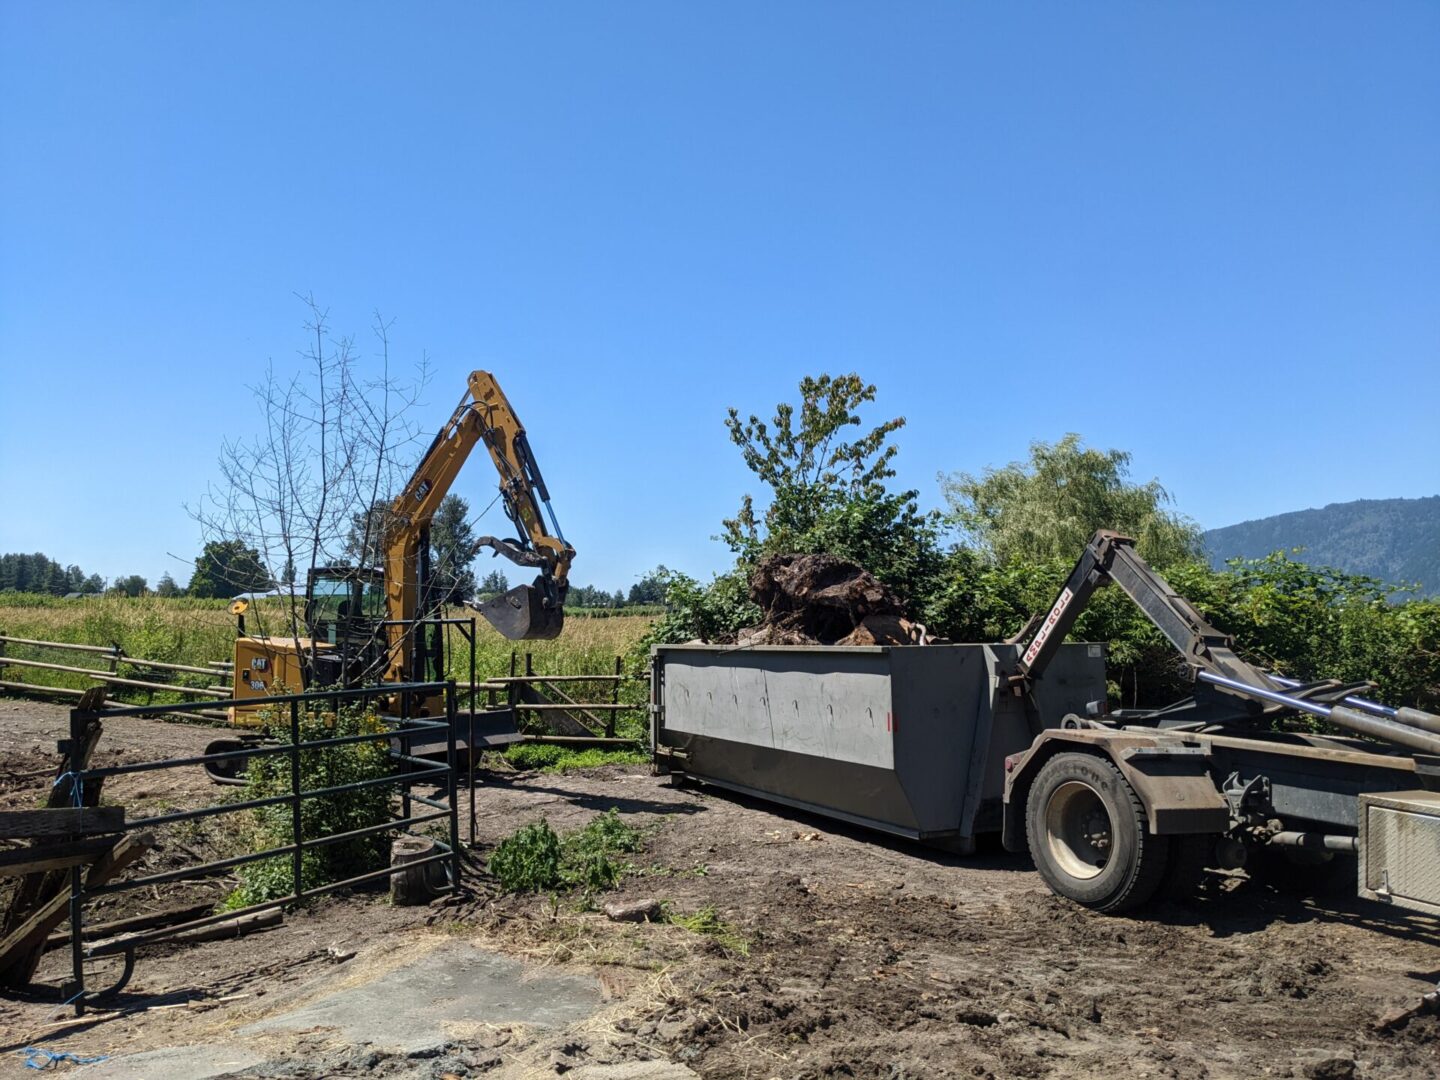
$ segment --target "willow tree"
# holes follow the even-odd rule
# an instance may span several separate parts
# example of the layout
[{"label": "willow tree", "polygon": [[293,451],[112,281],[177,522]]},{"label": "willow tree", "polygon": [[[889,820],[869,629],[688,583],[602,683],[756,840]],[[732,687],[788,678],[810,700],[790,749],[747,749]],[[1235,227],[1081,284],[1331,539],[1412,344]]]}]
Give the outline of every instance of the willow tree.
[{"label": "willow tree", "polygon": [[987,469],[978,475],[960,471],[940,478],[949,509],[948,519],[961,533],[967,545],[1001,563],[1020,560],[1036,563],[1077,558],[1097,528],[1113,529],[1134,538],[1143,557],[1161,568],[1201,557],[1200,529],[1193,521],[1170,509],[1171,496],[1157,480],[1140,483],[1130,481],[1131,454],[1122,450],[1085,448],[1079,435],[1071,433],[1056,443],[1032,442],[1029,460]]}]

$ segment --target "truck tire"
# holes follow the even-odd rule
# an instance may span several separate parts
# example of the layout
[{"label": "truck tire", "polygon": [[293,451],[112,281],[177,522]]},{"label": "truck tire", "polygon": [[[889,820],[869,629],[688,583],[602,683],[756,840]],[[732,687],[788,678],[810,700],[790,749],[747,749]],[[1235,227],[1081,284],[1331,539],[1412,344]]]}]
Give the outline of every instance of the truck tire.
[{"label": "truck tire", "polygon": [[1039,873],[1053,892],[1101,913],[1121,913],[1149,901],[1162,880],[1168,860],[1169,837],[1147,834],[1145,812],[1136,794],[1119,770],[1106,759],[1086,753],[1063,753],[1044,763],[1030,787],[1026,818],[1029,849]]}]

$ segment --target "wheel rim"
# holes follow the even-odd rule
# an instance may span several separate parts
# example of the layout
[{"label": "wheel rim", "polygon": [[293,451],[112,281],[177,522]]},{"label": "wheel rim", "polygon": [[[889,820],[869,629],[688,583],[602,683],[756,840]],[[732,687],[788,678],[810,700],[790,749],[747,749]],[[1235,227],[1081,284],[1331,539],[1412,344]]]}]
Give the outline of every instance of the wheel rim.
[{"label": "wheel rim", "polygon": [[1075,780],[1069,780],[1059,786],[1051,795],[1046,806],[1045,821],[1047,848],[1054,864],[1067,875],[1080,880],[1092,879],[1102,873],[1108,862],[1112,850],[1113,822],[1099,793],[1088,784]]}]

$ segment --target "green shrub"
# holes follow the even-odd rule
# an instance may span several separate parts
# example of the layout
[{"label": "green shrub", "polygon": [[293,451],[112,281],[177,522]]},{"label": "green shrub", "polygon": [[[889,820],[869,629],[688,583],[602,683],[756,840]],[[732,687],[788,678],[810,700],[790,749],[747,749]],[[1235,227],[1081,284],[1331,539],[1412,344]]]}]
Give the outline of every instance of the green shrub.
[{"label": "green shrub", "polygon": [[615,807],[603,814],[599,815],[582,828],[567,834],[561,841],[562,854],[560,872],[562,883],[569,888],[579,888],[586,892],[597,892],[614,888],[629,867],[627,863],[616,860],[615,856],[639,851],[643,846],[643,839],[640,833],[621,819]]},{"label": "green shrub", "polygon": [[[1278,552],[1260,560],[1232,560],[1222,572],[1193,561],[1159,567],[1162,576],[1211,623],[1234,638],[1237,650],[1249,662],[1301,679],[1373,680],[1380,686],[1379,696],[1391,703],[1431,708],[1440,700],[1440,599],[1417,599],[1370,578],[1307,565]],[[948,577],[926,607],[928,629],[957,641],[996,641],[1014,634],[1032,614],[1047,611],[1074,564],[1070,560],[990,562],[967,550],[952,552]],[[1117,587],[1096,592],[1069,635],[1069,640],[1106,642],[1112,702],[1128,707],[1165,705],[1191,692],[1191,685],[1176,649]]]},{"label": "green shrub", "polygon": [[[389,820],[393,787],[377,784],[368,787],[304,799],[301,805],[301,834],[308,841],[377,825]],[[390,776],[394,771],[387,740],[365,742],[303,750],[299,754],[301,790],[313,790]],[[308,889],[386,867],[391,833],[383,832],[304,850],[301,867],[302,887]],[[292,857],[286,854],[239,867],[240,885],[227,900],[227,907],[236,908],[284,897],[294,890]],[[374,733],[384,730],[375,712],[358,705],[342,706],[337,713],[324,702],[313,702],[300,713],[300,741]],[[241,799],[251,801],[291,792],[291,755],[275,754],[251,759]],[[257,851],[291,844],[294,840],[292,809],[288,802],[251,810],[250,850]],[[277,722],[272,725],[282,745],[290,742],[289,722]]]},{"label": "green shrub", "polygon": [[558,887],[560,882],[561,845],[559,839],[546,820],[542,818],[521,828],[498,845],[487,862],[487,868],[506,892],[537,892]]}]

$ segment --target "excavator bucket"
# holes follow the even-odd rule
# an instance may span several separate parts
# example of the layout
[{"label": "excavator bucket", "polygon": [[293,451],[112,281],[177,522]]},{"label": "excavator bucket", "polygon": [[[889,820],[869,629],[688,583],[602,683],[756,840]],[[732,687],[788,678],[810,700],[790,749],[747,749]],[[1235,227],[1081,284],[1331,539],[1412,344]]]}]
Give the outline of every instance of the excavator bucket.
[{"label": "excavator bucket", "polygon": [[563,627],[564,615],[563,606],[551,602],[543,589],[534,585],[521,585],[478,605],[477,609],[496,630],[509,640],[530,640],[551,639],[559,636]]}]

